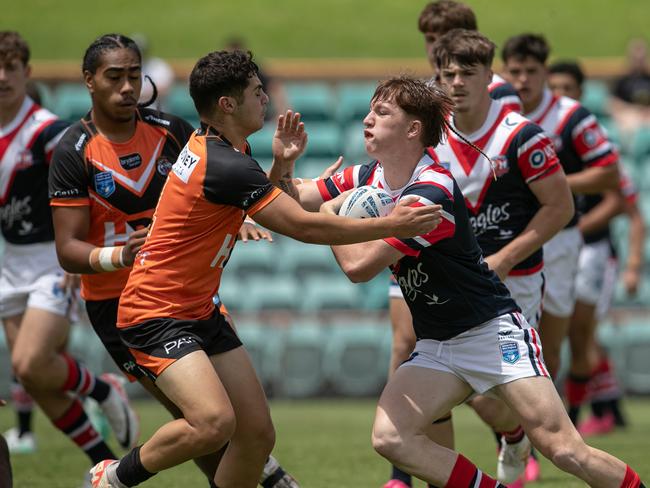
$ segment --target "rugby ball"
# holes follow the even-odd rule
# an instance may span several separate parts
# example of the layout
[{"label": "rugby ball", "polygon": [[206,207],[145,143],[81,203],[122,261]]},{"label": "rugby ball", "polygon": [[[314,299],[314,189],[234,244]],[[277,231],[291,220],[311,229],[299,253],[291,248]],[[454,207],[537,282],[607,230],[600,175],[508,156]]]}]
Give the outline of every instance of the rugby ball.
[{"label": "rugby ball", "polygon": [[393,210],[395,203],[389,194],[383,190],[369,186],[362,186],[355,189],[344,201],[339,211],[339,215],[355,218],[366,218],[383,217],[389,214]]}]

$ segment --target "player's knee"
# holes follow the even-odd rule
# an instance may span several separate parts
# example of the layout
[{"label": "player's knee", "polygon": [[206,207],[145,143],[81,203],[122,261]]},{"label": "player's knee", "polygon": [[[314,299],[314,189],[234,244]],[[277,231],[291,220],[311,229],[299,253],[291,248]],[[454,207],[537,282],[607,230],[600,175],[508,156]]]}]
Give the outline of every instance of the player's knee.
[{"label": "player's knee", "polygon": [[397,461],[400,459],[404,445],[404,440],[402,437],[393,426],[383,426],[375,424],[372,435],[372,444],[375,451],[383,457],[391,461]]},{"label": "player's knee", "polygon": [[217,409],[202,415],[192,424],[194,435],[191,441],[199,451],[206,453],[213,452],[219,449],[234,436],[236,428],[236,420],[234,412],[231,407],[222,409]]},{"label": "player's knee", "polygon": [[266,456],[271,452],[275,443],[275,430],[269,416],[268,420],[257,419],[257,421],[251,422],[242,422],[236,436],[241,439],[243,443],[247,444],[247,449],[259,452],[264,452]]},{"label": "player's knee", "polygon": [[30,355],[19,355],[17,354],[12,357],[12,365],[14,373],[22,385],[27,389],[37,388],[41,385],[42,369],[41,362],[37,358]]}]

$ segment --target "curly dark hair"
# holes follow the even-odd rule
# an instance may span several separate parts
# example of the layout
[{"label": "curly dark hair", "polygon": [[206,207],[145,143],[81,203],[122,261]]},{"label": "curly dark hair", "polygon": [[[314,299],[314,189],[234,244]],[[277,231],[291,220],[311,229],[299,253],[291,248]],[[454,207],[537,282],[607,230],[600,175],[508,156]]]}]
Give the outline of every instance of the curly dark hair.
[{"label": "curly dark hair", "polygon": [[495,44],[483,35],[476,31],[463,29],[453,29],[445,34],[436,41],[433,48],[433,56],[439,69],[453,62],[457,63],[461,66],[471,66],[479,64],[489,67],[491,67],[495,51]]},{"label": "curly dark hair", "polygon": [[585,79],[585,75],[579,64],[575,61],[568,60],[570,61],[559,61],[549,66],[548,70],[549,74],[554,74],[559,73],[566,74],[573,77],[579,87],[582,87]]},{"label": "curly dark hair", "polygon": [[140,50],[134,40],[121,34],[112,33],[103,35],[91,43],[91,44],[86,50],[83,58],[82,67],[82,72],[89,72],[94,74],[100,65],[103,53],[108,51],[125,48],[133,51],[141,62],[142,58]]},{"label": "curly dark hair", "polygon": [[232,96],[239,102],[243,102],[243,93],[249,83],[250,78],[258,75],[259,69],[257,65],[253,60],[253,54],[249,51],[235,50],[231,51],[220,51],[212,52],[198,60],[190,75],[189,84],[189,91],[199,115],[211,115],[217,102],[221,96]]},{"label": "curly dark hair", "polygon": [[25,66],[28,64],[30,57],[30,51],[27,42],[22,38],[18,32],[12,31],[0,31],[0,62],[12,61],[14,59],[20,59]]},{"label": "curly dark hair", "polygon": [[442,141],[447,125],[446,121],[453,108],[454,103],[443,91],[432,84],[410,77],[402,76],[382,81],[378,86],[370,102],[385,101],[394,103],[408,114],[417,118],[422,123],[423,132],[421,141],[425,147],[436,146]]},{"label": "curly dark hair", "polygon": [[475,15],[470,7],[462,3],[451,0],[439,0],[427,4],[422,11],[418,20],[418,28],[423,34],[434,33],[441,35],[452,29],[458,28],[462,28],[470,30],[477,30],[477,23]]},{"label": "curly dark hair", "polygon": [[548,58],[550,51],[550,47],[543,35],[525,33],[509,38],[505,43],[501,55],[503,62],[506,63],[510,58],[514,58],[518,60],[522,60],[528,57],[531,57],[544,65]]}]

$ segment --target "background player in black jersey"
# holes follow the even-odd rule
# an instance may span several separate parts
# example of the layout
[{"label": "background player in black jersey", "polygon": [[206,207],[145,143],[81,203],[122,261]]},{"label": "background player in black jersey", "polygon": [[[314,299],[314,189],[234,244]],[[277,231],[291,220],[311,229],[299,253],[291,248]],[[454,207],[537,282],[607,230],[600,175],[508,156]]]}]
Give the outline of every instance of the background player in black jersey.
[{"label": "background player in black jersey", "polygon": [[[368,281],[388,265],[397,276],[413,315],[418,342],[410,359],[394,373],[379,400],[373,431],[373,445],[378,452],[403,470],[433,485],[451,488],[466,488],[478,486],[502,486],[483,473],[464,457],[429,440],[426,434],[431,423],[474,392],[494,394],[504,400],[520,417],[525,430],[537,448],[559,468],[584,480],[592,487],[643,487],[636,472],[620,460],[586,445],[569,420],[552,382],[544,370],[536,334],[521,314],[497,276],[484,263],[470,225],[462,193],[447,171],[423,154],[425,147],[439,143],[452,102],[439,92],[417,80],[397,79],[381,83],[371,101],[371,111],[364,121],[366,150],[376,160],[368,166],[373,171],[359,170],[359,185],[367,184],[369,178],[399,200],[404,195],[419,195],[423,205],[442,204],[444,223],[428,234],[405,240],[395,239],[332,247],[341,269],[354,281]],[[344,199],[333,183],[326,181],[317,194],[309,187],[298,196],[312,204],[327,191],[332,200],[321,207],[321,211],[336,212]],[[382,171],[381,179],[373,176]]]},{"label": "background player in black jersey", "polygon": [[0,194],[2,233],[6,241],[0,278],[0,311],[12,356],[12,365],[18,377],[56,427],[80,447],[92,461],[112,452],[91,424],[81,403],[86,395],[95,398],[106,414],[118,438],[124,443],[124,432],[128,407],[113,377],[97,377],[66,352],[70,323],[72,296],[69,277],[65,276],[56,259],[52,221],[46,195],[48,171],[52,151],[68,125],[46,110],[35,104],[26,94],[26,85],[30,71],[28,45],[16,32],[0,32],[0,180],[4,182]]},{"label": "background player in black jersey", "polygon": [[[115,268],[129,268],[144,239],[150,219],[171,165],[193,131],[192,127],[181,119],[158,111],[138,108],[137,103],[141,90],[140,54],[136,44],[126,36],[111,34],[98,38],[87,48],[83,62],[84,79],[91,94],[92,106],[88,116],[71,127],[54,155],[50,186],[59,260],[66,269],[77,273],[92,274],[94,281],[82,282],[82,293],[86,299],[86,308],[93,327],[117,365],[131,379],[135,378],[176,417],[181,413],[136,366],[131,355],[119,339],[116,328],[117,304],[125,276],[120,277],[103,268],[90,256],[121,243],[121,261]],[[98,172],[96,164],[104,169],[117,159],[117,166],[128,173],[129,169],[137,170],[148,164],[151,175],[148,185],[134,194],[118,187],[114,180],[106,178],[106,171]],[[272,480],[266,486],[290,487],[293,481],[271,457],[268,474]],[[219,458],[217,453],[195,460],[210,481],[214,476]],[[241,237],[254,239],[265,238],[267,234],[248,224]],[[97,181],[111,182],[111,191],[104,191]],[[127,229],[143,228],[119,235],[119,225]],[[99,235],[104,247],[89,242],[96,242]],[[104,180],[93,178],[94,174],[103,175]],[[104,232],[111,226],[115,233]],[[155,157],[144,156],[148,152]]]}]

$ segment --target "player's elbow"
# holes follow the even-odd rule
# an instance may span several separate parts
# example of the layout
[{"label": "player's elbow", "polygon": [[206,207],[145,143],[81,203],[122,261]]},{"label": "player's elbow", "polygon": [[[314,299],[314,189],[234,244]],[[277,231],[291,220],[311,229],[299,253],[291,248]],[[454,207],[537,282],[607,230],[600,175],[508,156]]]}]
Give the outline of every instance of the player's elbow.
[{"label": "player's elbow", "polygon": [[343,271],[350,281],[354,283],[362,283],[370,281],[375,275],[369,267],[360,262],[351,261],[346,263],[341,263],[341,267]]},{"label": "player's elbow", "polygon": [[558,222],[562,224],[561,227],[562,228],[568,224],[573,217],[575,213],[575,207],[574,200],[569,191],[566,196],[561,200],[558,211],[559,214],[558,218]]}]

